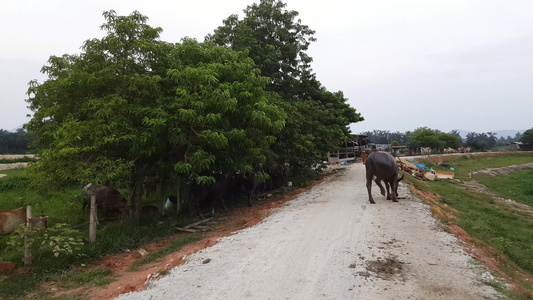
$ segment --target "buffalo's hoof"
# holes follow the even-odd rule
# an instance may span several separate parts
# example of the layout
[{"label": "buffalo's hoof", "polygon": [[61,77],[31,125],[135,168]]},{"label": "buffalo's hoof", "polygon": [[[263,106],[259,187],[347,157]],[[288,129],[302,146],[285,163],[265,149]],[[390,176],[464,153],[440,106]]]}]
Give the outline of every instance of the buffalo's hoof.
[{"label": "buffalo's hoof", "polygon": [[376,204],[377,203],[373,200],[368,201],[372,204]]},{"label": "buffalo's hoof", "polygon": [[396,199],[393,199],[392,202],[400,202]]}]

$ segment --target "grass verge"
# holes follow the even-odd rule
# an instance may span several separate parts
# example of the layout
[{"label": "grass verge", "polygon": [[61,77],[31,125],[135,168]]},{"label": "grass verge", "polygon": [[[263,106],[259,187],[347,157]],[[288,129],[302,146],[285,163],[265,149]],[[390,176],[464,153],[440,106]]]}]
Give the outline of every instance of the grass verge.
[{"label": "grass verge", "polygon": [[[505,279],[514,283],[514,289],[506,292],[508,296],[514,299],[533,299],[533,286],[531,282],[533,278],[533,217],[529,213],[517,210],[512,206],[494,200],[494,196],[482,191],[465,189],[464,181],[472,180],[468,173],[478,170],[527,163],[533,161],[533,154],[525,154],[521,153],[512,155],[506,154],[484,156],[480,155],[470,155],[462,157],[433,157],[422,162],[430,166],[442,162],[453,166],[456,170],[456,178],[462,179],[455,181],[438,181],[432,182],[420,181],[410,177],[406,180],[416,188],[415,192],[428,204],[435,215],[451,228],[456,225],[463,229],[471,238],[470,242],[481,249],[497,263],[496,273]],[[500,197],[509,198],[531,205],[531,182],[533,182],[533,171],[527,170],[512,173],[508,175],[495,177],[476,175],[475,179],[486,185],[491,192]]]},{"label": "grass verge", "polygon": [[67,289],[71,289],[79,287],[86,284],[91,284],[97,286],[101,286],[109,284],[113,281],[112,274],[113,276],[113,271],[107,268],[99,267],[101,268],[89,269],[90,270],[77,269],[66,273],[58,278],[58,282],[57,286],[61,288]]},{"label": "grass verge", "polygon": [[141,266],[155,261],[160,258],[164,257],[170,254],[178,251],[185,245],[196,242],[202,238],[202,234],[196,234],[179,239],[171,241],[168,245],[161,249],[156,252],[152,252],[138,260],[133,263],[130,268],[130,271],[134,271],[138,270]]}]

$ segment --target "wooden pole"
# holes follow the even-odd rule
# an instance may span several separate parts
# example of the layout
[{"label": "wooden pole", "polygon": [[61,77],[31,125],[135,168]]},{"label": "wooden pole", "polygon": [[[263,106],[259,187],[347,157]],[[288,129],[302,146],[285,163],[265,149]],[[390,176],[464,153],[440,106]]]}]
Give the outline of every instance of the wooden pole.
[{"label": "wooden pole", "polygon": [[30,241],[31,237],[28,236],[32,229],[32,210],[31,206],[27,206],[26,213],[26,226],[28,230],[27,234],[24,237],[24,255],[23,262],[25,266],[27,266],[31,265],[32,261],[32,254],[30,245]]},{"label": "wooden pole", "polygon": [[96,236],[97,216],[96,198],[96,194],[92,193],[91,192],[90,212],[90,222],[89,235],[89,239],[91,243],[95,242]]}]

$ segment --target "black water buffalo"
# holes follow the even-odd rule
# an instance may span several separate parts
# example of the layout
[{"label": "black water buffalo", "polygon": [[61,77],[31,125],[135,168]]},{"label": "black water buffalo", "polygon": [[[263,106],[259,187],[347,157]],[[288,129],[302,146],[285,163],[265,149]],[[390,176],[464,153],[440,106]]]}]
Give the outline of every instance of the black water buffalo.
[{"label": "black water buffalo", "polygon": [[229,200],[232,198],[239,186],[239,181],[233,177],[221,175],[216,175],[215,178],[216,182],[211,184],[203,185],[194,185],[191,189],[191,205],[202,218],[203,216],[202,211],[209,210],[213,215],[217,205],[219,205],[226,209],[225,200]]},{"label": "black water buffalo", "polygon": [[246,192],[246,196],[248,200],[248,206],[252,206],[253,202],[258,200],[259,193],[263,193],[269,191],[281,188],[285,182],[285,178],[287,175],[287,171],[280,169],[269,169],[267,173],[269,178],[264,181],[259,181],[258,174],[250,173],[246,175],[241,174],[237,177],[240,182],[241,188]]},{"label": "black water buffalo", "polygon": [[153,205],[142,205],[141,210],[141,214],[144,215],[158,215],[159,213],[159,208]]},{"label": "black water buffalo", "polygon": [[[112,216],[117,215],[123,212],[126,207],[126,203],[124,199],[118,190],[102,185],[98,185],[94,188],[96,192],[96,202],[97,208],[102,210],[104,216],[108,217]],[[86,209],[90,204],[90,196],[88,192],[90,185],[86,185],[82,190],[83,194],[83,200],[82,209],[84,213]]]},{"label": "black water buffalo", "polygon": [[385,190],[381,184],[381,181],[385,182],[387,200],[392,200],[393,202],[397,202],[397,194],[398,182],[403,179],[403,176],[398,180],[398,167],[395,159],[389,152],[381,152],[372,152],[366,160],[366,185],[368,192],[370,203],[375,204],[375,202],[372,196],[371,191],[372,182],[375,176],[375,182],[380,188],[382,195],[385,195]]}]

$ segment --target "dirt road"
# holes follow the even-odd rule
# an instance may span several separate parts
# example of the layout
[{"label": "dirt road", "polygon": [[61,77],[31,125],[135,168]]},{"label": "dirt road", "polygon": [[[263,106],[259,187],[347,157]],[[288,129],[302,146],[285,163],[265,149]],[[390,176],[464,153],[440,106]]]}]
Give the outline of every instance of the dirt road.
[{"label": "dirt road", "polygon": [[353,164],[286,204],[257,225],[221,239],[219,243],[190,256],[186,264],[172,270],[170,274],[150,284],[149,288],[140,292],[121,295],[118,299],[500,299],[499,295],[482,281],[491,279],[487,271],[475,265],[453,236],[443,231],[436,223],[427,207],[409,193],[408,188],[401,185],[399,191],[399,204],[384,199],[374,185],[373,192],[377,204],[369,205],[364,179],[364,165]]}]

